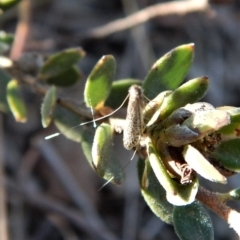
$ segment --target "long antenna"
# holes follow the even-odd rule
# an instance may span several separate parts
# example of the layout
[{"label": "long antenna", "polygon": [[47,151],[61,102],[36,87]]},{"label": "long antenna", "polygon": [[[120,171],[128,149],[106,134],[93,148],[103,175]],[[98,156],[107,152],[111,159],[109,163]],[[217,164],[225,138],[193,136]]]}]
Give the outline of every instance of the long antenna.
[{"label": "long antenna", "polygon": [[114,177],[112,177],[97,190],[100,191],[114,179]]},{"label": "long antenna", "polygon": [[[80,126],[86,125],[90,123],[94,123],[94,127],[96,127],[96,121],[98,121],[102,119],[106,118],[112,115],[118,111],[124,104],[129,96],[129,93],[127,96],[119,107],[111,113],[97,119],[94,119],[90,121],[83,123],[80,124],[70,128],[67,130],[63,132],[57,132],[53,134],[49,135],[45,137],[45,140],[48,140],[52,138],[56,137],[65,133]],[[91,106],[91,111],[93,115],[93,110]]]}]

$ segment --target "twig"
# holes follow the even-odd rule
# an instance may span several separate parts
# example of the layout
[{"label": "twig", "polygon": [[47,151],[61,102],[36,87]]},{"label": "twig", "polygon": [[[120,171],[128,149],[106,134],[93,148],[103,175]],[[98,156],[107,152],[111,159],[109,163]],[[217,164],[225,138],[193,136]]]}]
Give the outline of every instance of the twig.
[{"label": "twig", "polygon": [[218,194],[211,192],[207,190],[202,187],[200,187],[196,197],[197,197],[197,199],[203,203],[227,222],[229,223],[230,227],[234,229],[238,234],[240,237],[240,229],[239,225],[240,219],[240,213],[232,209],[225,204],[221,199]]},{"label": "twig", "polygon": [[8,237],[7,225],[6,200],[4,183],[3,158],[4,154],[3,153],[3,147],[4,145],[3,140],[2,121],[2,115],[0,115],[0,239],[2,240],[6,240],[10,239]]},{"label": "twig", "polygon": [[27,39],[30,28],[31,14],[31,0],[23,0],[19,5],[19,22],[18,22],[16,31],[15,35],[15,39],[11,50],[10,57],[13,60],[17,60],[20,56],[22,53],[26,43],[26,39]]},{"label": "twig", "polygon": [[174,14],[177,15],[184,15],[188,13],[197,12],[202,12],[208,10],[209,5],[207,0],[187,0],[183,1],[177,1],[165,3],[156,4],[154,5],[132,14],[124,18],[113,21],[103,26],[97,27],[89,31],[85,35],[83,32],[83,37],[96,38],[103,38],[114,33],[129,29],[133,27],[158,17],[162,17]]}]

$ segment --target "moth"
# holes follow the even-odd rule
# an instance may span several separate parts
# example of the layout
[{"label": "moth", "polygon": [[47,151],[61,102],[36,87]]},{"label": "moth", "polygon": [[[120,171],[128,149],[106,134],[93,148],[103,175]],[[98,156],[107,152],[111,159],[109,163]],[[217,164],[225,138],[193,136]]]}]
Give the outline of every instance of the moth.
[{"label": "moth", "polygon": [[123,133],[123,143],[124,147],[128,150],[130,150],[136,146],[137,146],[143,133],[144,129],[143,111],[145,104],[144,98],[143,91],[141,87],[137,85],[132,85],[129,89],[129,100],[127,109],[126,122]]}]

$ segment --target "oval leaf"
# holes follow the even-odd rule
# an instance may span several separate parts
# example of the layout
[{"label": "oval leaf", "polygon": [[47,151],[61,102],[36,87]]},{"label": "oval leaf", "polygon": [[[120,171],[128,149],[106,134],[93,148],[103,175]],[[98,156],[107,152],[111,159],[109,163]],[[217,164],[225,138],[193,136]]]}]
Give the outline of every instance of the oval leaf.
[{"label": "oval leaf", "polygon": [[123,181],[123,173],[122,168],[119,161],[118,160],[116,155],[113,150],[112,133],[113,135],[112,130],[110,125],[105,123],[102,123],[96,130],[96,132],[94,138],[92,149],[92,158],[93,162],[92,163],[96,172],[97,172],[99,176],[103,177],[104,179],[113,181],[113,183],[117,184],[121,184]]},{"label": "oval leaf", "polygon": [[231,139],[233,140],[225,141],[218,145],[212,154],[222,165],[228,169],[235,171],[240,171],[240,139]]},{"label": "oval leaf", "polygon": [[105,105],[114,108],[116,108],[120,106],[128,94],[128,92],[129,88],[133,85],[141,85],[142,81],[135,79],[122,79],[124,80],[120,80],[114,81],[112,85],[110,94],[106,101]]},{"label": "oval leaf", "polygon": [[199,240],[214,240],[214,235],[212,223],[210,217],[206,211],[199,202],[196,201],[191,204],[186,206],[175,206],[174,209],[173,213],[174,227],[176,232],[178,236],[181,240],[190,240],[194,239]]},{"label": "oval leaf", "polygon": [[173,92],[171,91],[164,91],[159,94],[146,105],[143,112],[143,117],[146,123],[148,121],[147,126],[149,126],[156,121],[159,115],[155,115],[155,119],[153,118],[152,117],[158,109],[160,109],[161,106],[165,98],[171,94]]},{"label": "oval leaf", "polygon": [[56,101],[56,87],[53,86],[49,88],[44,97],[43,102],[41,108],[41,112],[42,124],[44,128],[48,127],[51,122],[52,118],[53,110],[54,105],[55,107]]},{"label": "oval leaf", "polygon": [[194,170],[203,177],[211,181],[215,182],[219,182],[223,184],[226,184],[227,182],[226,178],[203,156],[199,151],[190,145],[186,145],[185,147],[184,145],[183,155],[185,160],[189,165]]},{"label": "oval leaf", "polygon": [[63,135],[72,140],[77,142],[81,142],[83,130],[84,128],[80,126],[78,128],[77,126],[81,124],[81,121],[79,117],[71,111],[70,111],[63,107],[58,105],[56,105],[55,109],[54,107],[53,119],[54,123]]},{"label": "oval leaf", "polygon": [[149,157],[149,161],[154,172],[159,182],[166,191],[167,197],[168,202],[169,202],[174,205],[185,205],[190,203],[194,201],[195,199],[196,194],[198,190],[198,182],[196,177],[190,184],[184,185],[178,184],[175,180],[171,179],[164,165],[164,164],[160,158],[156,153],[152,145],[152,144],[149,143],[148,150]]},{"label": "oval leaf", "polygon": [[101,125],[97,127],[94,138],[92,149],[92,157],[93,161],[92,163],[97,173],[102,177],[104,176],[105,169],[107,168],[109,160],[110,162],[112,157],[113,152],[112,147],[113,147],[112,138],[112,131],[110,125],[105,123],[102,123]]},{"label": "oval leaf", "polygon": [[7,52],[5,51],[9,50],[10,46],[13,42],[14,40],[14,36],[11,34],[9,34],[3,31],[0,31],[0,52]]},{"label": "oval leaf", "polygon": [[64,72],[57,76],[52,77],[47,79],[46,82],[49,84],[53,84],[60,87],[67,87],[71,86],[77,82],[80,78],[80,74],[79,70],[75,67],[71,67],[73,68],[70,68]]},{"label": "oval leaf", "polygon": [[172,193],[170,194],[174,194],[175,192],[174,186],[172,184],[171,179],[168,173],[167,172],[165,167],[162,161],[158,155],[156,153],[154,148],[152,144],[149,143],[147,151],[148,151],[149,159],[149,161],[154,172],[159,182],[165,190],[165,191],[170,192]]},{"label": "oval leaf", "polygon": [[176,147],[180,147],[180,146],[194,142],[199,138],[199,134],[198,133],[193,131],[192,129],[185,126],[182,126],[178,124],[178,125],[171,126],[166,129],[165,131],[161,131],[160,136],[161,134],[161,140],[168,143],[168,145]]},{"label": "oval leaf", "polygon": [[198,112],[194,114],[193,115],[183,122],[182,126],[186,126],[198,132],[200,136],[204,136],[218,130],[219,129],[224,126],[228,125],[230,122],[230,117],[229,113],[219,110],[208,110],[210,111],[206,111]]},{"label": "oval leaf", "polygon": [[4,11],[9,9],[21,1],[22,0],[1,0],[0,3],[0,9]]},{"label": "oval leaf", "polygon": [[110,93],[113,79],[115,74],[116,67],[116,63],[114,57],[110,55],[106,55],[101,58],[97,63],[91,72],[87,80],[84,91],[84,97],[86,104],[88,107],[92,107],[95,109],[101,109],[103,106],[105,101],[108,97]]},{"label": "oval leaf", "polygon": [[190,103],[193,103],[197,101],[202,98],[205,94],[207,90],[209,82],[207,77],[201,77],[194,79],[190,80],[175,90],[174,92],[170,93],[166,96],[165,97],[163,102],[161,106],[156,110],[151,119],[148,123],[147,126],[149,126],[153,124],[158,121],[163,120],[169,116],[173,111]]},{"label": "oval leaf", "polygon": [[2,42],[8,44],[12,44],[14,40],[14,35],[6,32],[4,31],[0,31],[0,42]]},{"label": "oval leaf", "polygon": [[53,55],[49,57],[42,67],[39,74],[38,78],[41,80],[48,80],[49,78],[53,78],[60,75],[64,73],[75,65],[85,54],[86,53],[82,50],[83,49],[78,47],[76,48],[67,49],[63,51]]},{"label": "oval leaf", "polygon": [[163,221],[169,224],[172,224],[172,215],[173,205],[168,202],[166,198],[166,192],[163,187],[159,184],[159,182],[154,173],[148,160],[148,159],[144,160],[140,159],[138,163],[139,180],[141,187],[141,192],[146,202],[155,215],[161,219]]},{"label": "oval leaf", "polygon": [[190,80],[182,85],[178,88],[171,94],[167,97],[160,108],[160,115],[159,120],[164,119],[170,115],[173,111],[179,108],[184,106],[189,103],[193,103],[201,99],[205,94],[208,88],[209,83],[209,79],[206,77],[201,77]]},{"label": "oval leaf", "polygon": [[12,78],[8,75],[0,68],[0,111],[6,112],[6,113],[10,111],[9,106],[7,100],[7,86],[9,82],[11,79]]},{"label": "oval leaf", "polygon": [[22,96],[21,90],[19,84],[17,80],[12,80],[8,83],[7,88],[7,99],[10,109],[14,116],[16,121],[18,122],[22,122],[23,123],[27,121],[27,113],[26,106],[24,100]]},{"label": "oval leaf", "polygon": [[173,90],[181,84],[189,70],[191,66],[193,60],[194,50],[194,44],[192,43],[190,44],[182,45],[172,50],[159,59],[152,67],[145,80],[143,85],[144,93],[147,97],[151,99],[157,96],[161,92],[165,90]]}]

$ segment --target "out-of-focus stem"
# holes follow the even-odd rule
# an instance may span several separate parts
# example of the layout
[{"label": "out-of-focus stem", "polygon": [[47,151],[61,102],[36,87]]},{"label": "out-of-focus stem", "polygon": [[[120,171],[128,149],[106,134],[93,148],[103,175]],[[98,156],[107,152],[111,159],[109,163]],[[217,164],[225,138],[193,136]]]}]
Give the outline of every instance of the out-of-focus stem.
[{"label": "out-of-focus stem", "polygon": [[9,240],[7,226],[8,226],[7,222],[7,218],[6,199],[5,190],[4,179],[4,175],[3,158],[4,154],[3,153],[3,145],[4,147],[3,140],[2,121],[2,115],[0,115],[0,239],[3,240]]},{"label": "out-of-focus stem", "polygon": [[30,29],[31,13],[31,0],[22,0],[20,4],[19,5],[19,19],[16,30],[15,35],[15,39],[11,50],[10,57],[13,60],[17,60],[21,55],[24,49],[27,37]]}]

